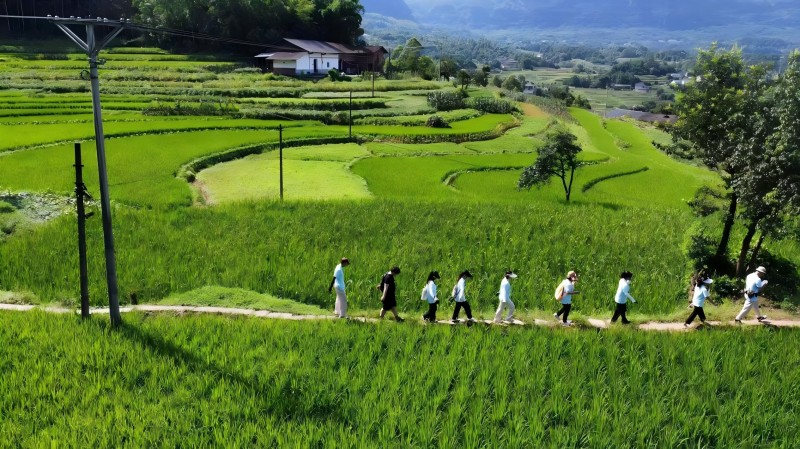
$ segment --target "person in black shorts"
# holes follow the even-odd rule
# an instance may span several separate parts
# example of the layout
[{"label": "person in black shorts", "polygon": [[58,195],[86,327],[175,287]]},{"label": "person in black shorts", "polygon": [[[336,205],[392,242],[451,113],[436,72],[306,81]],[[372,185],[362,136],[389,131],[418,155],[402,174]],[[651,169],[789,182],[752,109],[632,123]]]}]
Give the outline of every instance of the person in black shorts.
[{"label": "person in black shorts", "polygon": [[392,312],[396,321],[404,321],[397,313],[396,291],[395,276],[401,273],[399,266],[395,266],[382,277],[379,287],[381,291],[381,297],[382,307],[380,311],[380,318],[384,317],[387,310]]}]

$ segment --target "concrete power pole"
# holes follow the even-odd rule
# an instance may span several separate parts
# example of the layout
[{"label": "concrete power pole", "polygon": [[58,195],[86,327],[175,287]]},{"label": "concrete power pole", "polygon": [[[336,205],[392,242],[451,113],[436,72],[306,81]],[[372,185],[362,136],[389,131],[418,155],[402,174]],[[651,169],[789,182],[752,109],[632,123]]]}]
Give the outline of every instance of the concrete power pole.
[{"label": "concrete power pole", "polygon": [[[92,100],[100,189],[103,228],[107,279],[111,322],[114,327],[121,324],[114,242],[112,227],[110,202],[104,138],[99,88],[98,58],[99,52],[109,44],[130,22],[125,20],[111,21],[102,18],[92,19],[54,17],[50,19],[52,23],[64,32],[88,57],[92,95]],[[85,26],[86,32],[86,41],[82,39],[67,26],[74,25]],[[96,35],[96,27],[112,28],[100,41]]]}]

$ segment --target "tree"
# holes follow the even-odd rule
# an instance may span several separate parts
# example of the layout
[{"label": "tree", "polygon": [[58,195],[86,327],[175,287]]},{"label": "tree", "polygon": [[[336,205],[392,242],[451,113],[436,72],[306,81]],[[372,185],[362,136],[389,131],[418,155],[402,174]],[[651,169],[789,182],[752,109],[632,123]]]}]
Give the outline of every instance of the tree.
[{"label": "tree", "polygon": [[540,187],[549,183],[553,176],[560,178],[565,192],[566,202],[570,199],[575,170],[584,164],[578,158],[581,149],[577,143],[577,137],[565,129],[557,129],[547,135],[544,146],[540,149],[534,164],[524,169],[518,182],[518,190],[529,189],[534,186]]},{"label": "tree", "polygon": [[469,85],[471,81],[471,75],[465,70],[463,69],[458,72],[457,77],[457,82],[461,87],[462,90],[465,90]]},{"label": "tree", "polygon": [[[714,43],[709,49],[698,51],[695,70],[699,80],[687,86],[686,91],[678,96],[675,105],[675,109],[680,118],[671,129],[675,140],[683,140],[707,166],[718,171],[729,188],[742,169],[741,160],[733,157],[734,147],[730,139],[734,132],[746,118],[741,112],[742,105],[741,96],[744,89],[745,77],[745,69],[741,51],[735,47],[728,51],[720,51]],[[738,200],[736,191],[730,193],[728,211],[724,221],[723,231],[715,255],[716,262],[722,264],[726,258],[731,233],[736,215]]]},{"label": "tree", "polygon": [[485,87],[488,85],[489,79],[490,67],[486,65],[483,65],[480,70],[475,71],[475,72],[472,76],[472,80],[474,84],[478,86]]}]

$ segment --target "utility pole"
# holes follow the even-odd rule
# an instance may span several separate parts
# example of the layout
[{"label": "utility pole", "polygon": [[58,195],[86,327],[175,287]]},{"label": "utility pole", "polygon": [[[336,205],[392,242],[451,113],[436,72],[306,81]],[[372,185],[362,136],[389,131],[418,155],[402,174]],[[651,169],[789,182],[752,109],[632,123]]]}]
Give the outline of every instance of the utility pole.
[{"label": "utility pole", "polygon": [[[129,22],[124,20],[116,21],[100,18],[94,19],[68,18],[51,18],[52,23],[61,30],[79,47],[87,54],[89,62],[95,135],[100,186],[101,204],[104,239],[106,270],[109,300],[110,316],[112,327],[121,324],[114,242],[112,226],[108,179],[99,88],[98,58],[99,52],[109,44],[126,27]],[[68,25],[83,25],[86,29],[86,41],[82,40]],[[111,31],[99,41],[96,35],[96,27],[110,27]]]},{"label": "utility pole", "polygon": [[352,91],[350,91],[349,96],[349,139],[353,140],[352,139]]},{"label": "utility pole", "polygon": [[89,305],[88,275],[85,221],[90,215],[85,214],[84,196],[88,196],[83,179],[83,169],[81,154],[81,143],[76,141],[74,145],[75,159],[76,182],[75,186],[77,213],[79,257],[80,284],[81,300],[81,317],[87,320],[90,316]]},{"label": "utility pole", "polygon": [[283,202],[284,193],[283,170],[283,137],[282,131],[283,133],[282,123],[279,126],[279,185],[280,183],[279,189],[280,201]]}]

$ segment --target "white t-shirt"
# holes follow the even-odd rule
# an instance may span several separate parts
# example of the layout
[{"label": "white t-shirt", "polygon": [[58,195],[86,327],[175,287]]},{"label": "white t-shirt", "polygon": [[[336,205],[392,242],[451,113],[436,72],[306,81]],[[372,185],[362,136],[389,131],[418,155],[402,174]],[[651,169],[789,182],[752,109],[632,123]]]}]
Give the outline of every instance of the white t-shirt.
[{"label": "white t-shirt", "polygon": [[619,282],[617,291],[615,295],[615,302],[619,304],[626,304],[628,298],[633,302],[636,302],[634,298],[629,294],[630,286],[630,282],[622,277]]},{"label": "white t-shirt", "polygon": [[561,304],[567,305],[572,303],[572,294],[575,290],[574,283],[568,279],[565,279],[561,284],[563,287],[564,295],[562,299],[560,300]]},{"label": "white t-shirt", "polygon": [[752,301],[756,301],[759,294],[760,289],[768,282],[761,279],[755,271],[746,277],[746,291],[751,291],[755,295],[747,297]]},{"label": "white t-shirt", "polygon": [[501,282],[499,293],[499,301],[505,303],[510,301],[511,291],[511,285],[509,280],[505,276]]},{"label": "white t-shirt", "polygon": [[692,302],[693,306],[702,308],[706,299],[710,296],[708,289],[705,285],[699,285],[694,288],[694,292]]},{"label": "white t-shirt", "polygon": [[466,302],[465,293],[465,278],[460,278],[457,283],[455,287],[455,293],[454,297],[456,302]]},{"label": "white t-shirt", "polygon": [[345,285],[343,268],[340,262],[335,268],[334,273],[334,287],[339,290],[343,292],[345,291]]},{"label": "white t-shirt", "polygon": [[430,280],[427,284],[424,290],[425,294],[424,293],[425,299],[429,304],[435,303],[437,299],[437,287],[434,281]]}]

